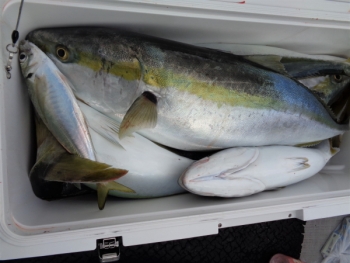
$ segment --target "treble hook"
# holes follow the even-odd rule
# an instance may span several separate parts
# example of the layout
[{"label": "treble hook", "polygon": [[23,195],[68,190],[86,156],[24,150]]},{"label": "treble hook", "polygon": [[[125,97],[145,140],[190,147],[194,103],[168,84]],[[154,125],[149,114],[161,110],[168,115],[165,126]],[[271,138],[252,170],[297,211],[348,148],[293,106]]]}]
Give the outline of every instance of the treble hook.
[{"label": "treble hook", "polygon": [[[12,70],[12,66],[11,65],[14,55],[18,53],[18,47],[14,44],[8,44],[6,47],[6,49],[9,53],[9,57],[7,62],[7,66],[6,64],[5,69],[7,73],[7,79],[9,79],[11,78],[11,74],[10,71]],[[11,49],[12,46],[12,51]]]}]

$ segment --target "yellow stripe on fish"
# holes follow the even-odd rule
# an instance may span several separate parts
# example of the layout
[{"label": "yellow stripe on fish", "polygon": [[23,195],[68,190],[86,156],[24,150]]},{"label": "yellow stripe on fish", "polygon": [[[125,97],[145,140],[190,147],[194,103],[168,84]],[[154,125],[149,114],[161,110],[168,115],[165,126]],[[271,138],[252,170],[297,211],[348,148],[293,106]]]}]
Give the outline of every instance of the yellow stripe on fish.
[{"label": "yellow stripe on fish", "polygon": [[121,77],[129,81],[134,80],[139,80],[141,76],[141,69],[139,61],[136,58],[131,61],[122,61],[117,63],[113,63],[108,61],[103,61],[97,57],[93,57],[90,53],[80,53],[78,56],[77,63],[82,66],[87,67],[97,72],[101,71],[101,70],[119,77]]}]

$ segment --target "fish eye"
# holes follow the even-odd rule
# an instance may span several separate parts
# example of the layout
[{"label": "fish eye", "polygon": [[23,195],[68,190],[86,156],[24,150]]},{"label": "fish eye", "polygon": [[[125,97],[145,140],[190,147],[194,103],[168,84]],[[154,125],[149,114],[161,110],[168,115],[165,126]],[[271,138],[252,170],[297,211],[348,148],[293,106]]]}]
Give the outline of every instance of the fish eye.
[{"label": "fish eye", "polygon": [[21,53],[19,56],[19,61],[22,63],[26,61],[27,59],[27,55],[25,53]]},{"label": "fish eye", "polygon": [[56,53],[56,54],[60,60],[65,61],[67,60],[69,56],[69,52],[68,52],[67,48],[60,46],[58,48],[57,46]]},{"label": "fish eye", "polygon": [[343,78],[342,77],[341,75],[333,75],[333,79],[337,82],[341,82]]}]

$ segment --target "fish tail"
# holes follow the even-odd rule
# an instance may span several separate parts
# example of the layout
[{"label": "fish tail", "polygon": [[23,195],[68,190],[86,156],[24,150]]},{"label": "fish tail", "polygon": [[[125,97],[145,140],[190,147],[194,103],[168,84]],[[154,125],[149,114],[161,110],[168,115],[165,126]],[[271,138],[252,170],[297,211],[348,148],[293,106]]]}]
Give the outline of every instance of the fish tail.
[{"label": "fish tail", "polygon": [[324,154],[325,158],[326,161],[330,160],[329,159],[340,151],[339,146],[340,146],[341,136],[340,137],[339,135],[324,141],[321,143],[316,147],[315,148],[319,150]]},{"label": "fish tail", "polygon": [[307,162],[309,161],[308,158],[304,157],[293,157],[291,158],[286,158],[286,162],[287,166],[289,169],[289,173],[294,173],[298,171],[305,170],[303,169],[308,169],[310,166],[311,165]]},{"label": "fish tail", "polygon": [[47,181],[52,181],[70,183],[87,183],[106,182],[115,180],[121,177],[127,173],[127,170],[114,168],[107,164],[102,163],[79,157],[80,156],[63,153],[51,163],[47,164],[48,170],[47,168],[45,179]]}]

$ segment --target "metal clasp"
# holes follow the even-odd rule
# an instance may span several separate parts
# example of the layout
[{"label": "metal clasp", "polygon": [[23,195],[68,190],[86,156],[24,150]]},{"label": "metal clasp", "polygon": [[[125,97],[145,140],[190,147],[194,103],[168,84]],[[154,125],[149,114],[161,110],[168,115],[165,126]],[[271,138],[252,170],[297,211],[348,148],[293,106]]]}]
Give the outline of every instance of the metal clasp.
[{"label": "metal clasp", "polygon": [[111,262],[115,262],[119,260],[120,258],[120,253],[119,240],[116,239],[118,238],[104,238],[106,239],[101,239],[97,240],[97,245],[98,255],[101,263]]},{"label": "metal clasp", "polygon": [[6,47],[6,49],[9,53],[9,57],[7,62],[7,66],[6,64],[5,69],[7,73],[7,78],[9,79],[11,78],[11,74],[10,71],[12,70],[12,66],[11,66],[14,55],[14,54],[18,53],[18,47],[16,45],[12,44],[8,44]]}]

